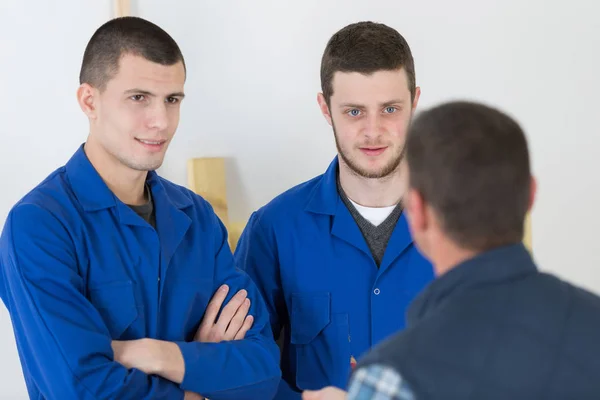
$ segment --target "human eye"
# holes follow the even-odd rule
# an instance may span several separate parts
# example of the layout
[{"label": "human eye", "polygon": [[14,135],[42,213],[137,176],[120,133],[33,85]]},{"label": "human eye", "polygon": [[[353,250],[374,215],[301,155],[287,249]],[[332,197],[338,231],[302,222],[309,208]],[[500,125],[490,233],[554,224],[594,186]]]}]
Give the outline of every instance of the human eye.
[{"label": "human eye", "polygon": [[171,96],[166,98],[166,102],[170,104],[177,104],[180,100],[179,98]]},{"label": "human eye", "polygon": [[395,107],[393,106],[389,106],[384,109],[384,112],[390,114],[395,112],[399,110]]},{"label": "human eye", "polygon": [[141,94],[137,94],[132,96],[129,98],[136,102],[140,102],[144,100],[145,98],[145,96]]},{"label": "human eye", "polygon": [[362,112],[358,109],[353,109],[349,110],[345,113],[352,117],[356,117],[360,115],[361,113]]}]

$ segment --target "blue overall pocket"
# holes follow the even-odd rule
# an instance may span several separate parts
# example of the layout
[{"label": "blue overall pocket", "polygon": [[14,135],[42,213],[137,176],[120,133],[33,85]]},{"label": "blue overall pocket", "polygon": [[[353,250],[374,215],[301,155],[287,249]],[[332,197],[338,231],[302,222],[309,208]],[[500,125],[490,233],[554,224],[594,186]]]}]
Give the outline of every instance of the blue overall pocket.
[{"label": "blue overall pocket", "polygon": [[306,293],[292,293],[291,325],[291,344],[295,350],[296,360],[296,386],[302,390],[315,390],[332,385],[344,388],[350,372],[350,351],[348,313],[331,313],[331,296],[329,292],[308,292]]},{"label": "blue overall pocket", "polygon": [[140,315],[143,316],[143,307],[138,307],[136,303],[133,282],[129,281],[118,281],[93,287],[89,289],[89,299],[98,311],[103,319],[110,333],[112,339],[116,340],[121,339],[126,331]]}]

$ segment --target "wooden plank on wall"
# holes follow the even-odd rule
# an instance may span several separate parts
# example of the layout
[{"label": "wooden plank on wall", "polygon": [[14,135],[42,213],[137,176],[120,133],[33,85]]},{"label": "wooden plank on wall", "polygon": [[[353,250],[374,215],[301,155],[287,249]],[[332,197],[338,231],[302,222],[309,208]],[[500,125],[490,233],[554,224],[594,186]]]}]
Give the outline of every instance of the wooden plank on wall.
[{"label": "wooden plank on wall", "polygon": [[229,222],[228,213],[226,182],[225,160],[223,158],[214,157],[210,158],[196,158],[188,160],[188,188],[197,194],[201,196],[210,203],[221,220],[226,226]]},{"label": "wooden plank on wall", "polygon": [[114,0],[114,10],[115,18],[118,17],[129,16],[130,14],[130,0]]},{"label": "wooden plank on wall", "polygon": [[532,237],[531,218],[531,214],[527,214],[525,222],[524,237],[523,242],[530,252],[531,253],[533,253]]},{"label": "wooden plank on wall", "polygon": [[228,232],[228,240],[231,250],[235,251],[236,246],[246,224],[245,222],[230,221],[228,213],[225,158],[211,157],[209,158],[196,158],[188,160],[188,188],[197,194],[201,196],[210,203],[218,217],[224,224]]}]

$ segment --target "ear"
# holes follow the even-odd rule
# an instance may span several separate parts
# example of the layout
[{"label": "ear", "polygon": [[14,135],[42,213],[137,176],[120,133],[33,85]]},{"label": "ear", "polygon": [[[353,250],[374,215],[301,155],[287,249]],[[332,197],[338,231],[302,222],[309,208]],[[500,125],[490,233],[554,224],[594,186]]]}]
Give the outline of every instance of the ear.
[{"label": "ear", "polygon": [[414,99],[412,104],[412,108],[411,113],[414,115],[415,112],[420,98],[421,90],[419,86],[417,86],[415,90],[415,94]]},{"label": "ear", "polygon": [[537,190],[537,182],[534,176],[531,177],[530,189],[529,202],[528,207],[528,211],[531,211],[533,207],[536,198]]},{"label": "ear", "polygon": [[96,103],[98,95],[98,90],[93,87],[87,83],[82,83],[77,91],[77,99],[81,109],[87,115],[89,119],[97,119],[97,105]]},{"label": "ear", "polygon": [[404,205],[405,208],[407,221],[410,229],[413,235],[418,233],[426,229],[428,222],[425,202],[421,194],[413,188],[409,188],[405,196]]},{"label": "ear", "polygon": [[321,112],[327,121],[330,126],[332,126],[332,119],[330,111],[323,93],[318,93],[317,99]]}]

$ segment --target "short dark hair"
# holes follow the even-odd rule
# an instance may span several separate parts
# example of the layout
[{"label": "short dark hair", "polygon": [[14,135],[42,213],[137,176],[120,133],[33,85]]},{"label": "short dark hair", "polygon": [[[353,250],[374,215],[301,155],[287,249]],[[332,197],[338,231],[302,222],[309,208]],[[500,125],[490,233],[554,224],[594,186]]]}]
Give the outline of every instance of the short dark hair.
[{"label": "short dark hair", "polygon": [[403,67],[406,73],[411,94],[411,101],[414,101],[416,86],[414,62],[410,47],[402,35],[394,29],[386,25],[369,21],[364,21],[351,24],[343,28],[334,34],[327,43],[321,62],[321,85],[323,94],[328,104],[333,93],[332,83],[335,72],[357,72],[367,75],[381,70],[392,71]]},{"label": "short dark hair", "polygon": [[125,54],[131,54],[140,56],[150,61],[164,65],[173,65],[181,61],[185,65],[184,59],[179,47],[173,38],[161,28],[153,23],[139,17],[127,16],[113,19],[107,22],[97,29],[86,46],[80,72],[80,84],[86,83],[103,90],[108,82],[118,71],[120,58]]},{"label": "short dark hair", "polygon": [[442,227],[446,234],[461,247],[481,251],[522,241],[524,233],[524,222],[530,202],[531,176],[528,145],[523,130],[515,120],[499,110],[479,103],[460,101],[454,101],[437,106],[417,115],[409,129],[406,144],[406,154],[409,173],[409,185],[418,191],[440,219]]}]

